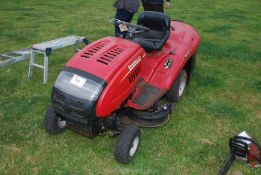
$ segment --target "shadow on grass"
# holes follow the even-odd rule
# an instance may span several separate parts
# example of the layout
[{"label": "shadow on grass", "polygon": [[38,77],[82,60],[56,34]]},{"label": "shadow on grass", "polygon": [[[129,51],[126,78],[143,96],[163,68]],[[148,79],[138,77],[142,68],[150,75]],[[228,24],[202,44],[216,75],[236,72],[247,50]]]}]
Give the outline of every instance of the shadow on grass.
[{"label": "shadow on grass", "polygon": [[[215,73],[214,74],[212,69],[211,72],[213,73],[208,72],[203,72],[203,70],[202,69],[199,73],[199,71],[195,71],[193,77],[194,80],[198,87],[202,87],[207,88],[205,87],[212,88],[218,88],[224,86],[225,83],[224,80],[219,79],[217,76],[219,76],[219,74]],[[218,75],[215,75],[216,74]]]}]

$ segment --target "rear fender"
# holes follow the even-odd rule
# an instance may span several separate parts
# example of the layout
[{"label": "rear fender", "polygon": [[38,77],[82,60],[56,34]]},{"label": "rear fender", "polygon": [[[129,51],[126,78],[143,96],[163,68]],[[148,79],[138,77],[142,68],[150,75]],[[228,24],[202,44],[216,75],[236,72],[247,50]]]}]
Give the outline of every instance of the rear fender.
[{"label": "rear fender", "polygon": [[196,54],[195,54],[193,55],[192,55],[190,59],[188,61],[184,67],[185,71],[186,69],[187,75],[187,85],[189,85],[191,79],[192,73],[194,69],[196,61]]}]

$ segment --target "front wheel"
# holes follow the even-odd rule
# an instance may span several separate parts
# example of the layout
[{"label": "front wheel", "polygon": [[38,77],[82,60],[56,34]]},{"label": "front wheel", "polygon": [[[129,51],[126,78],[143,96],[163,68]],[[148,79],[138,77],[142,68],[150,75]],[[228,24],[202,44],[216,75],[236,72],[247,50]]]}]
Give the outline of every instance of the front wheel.
[{"label": "front wheel", "polygon": [[61,119],[56,113],[55,114],[54,108],[51,104],[46,112],[44,122],[44,126],[47,133],[52,134],[58,134],[63,132],[66,128],[66,121]]},{"label": "front wheel", "polygon": [[174,82],[169,90],[166,95],[166,98],[168,101],[176,103],[176,102],[180,101],[181,98],[183,94],[187,84],[187,74],[186,70],[182,69],[181,71]]},{"label": "front wheel", "polygon": [[126,164],[130,162],[134,156],[138,149],[138,148],[140,141],[141,135],[141,131],[138,127],[131,125],[123,129],[119,136],[118,137],[114,155],[115,159],[120,163]]}]

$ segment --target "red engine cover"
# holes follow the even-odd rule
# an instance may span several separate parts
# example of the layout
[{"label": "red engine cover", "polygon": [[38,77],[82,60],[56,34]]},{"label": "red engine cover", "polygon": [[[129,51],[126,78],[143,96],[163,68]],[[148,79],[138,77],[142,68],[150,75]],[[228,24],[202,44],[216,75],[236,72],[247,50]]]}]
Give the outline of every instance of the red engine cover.
[{"label": "red engine cover", "polygon": [[66,65],[68,67],[75,68],[92,74],[105,80],[107,84],[100,97],[97,106],[96,111],[96,115],[101,117],[105,117],[109,115],[114,111],[121,106],[121,105],[127,98],[131,93],[135,85],[139,78],[142,65],[142,59],[145,54],[144,50],[137,44],[133,42],[124,39],[113,37],[106,37],[91,44],[87,46],[74,56]]}]

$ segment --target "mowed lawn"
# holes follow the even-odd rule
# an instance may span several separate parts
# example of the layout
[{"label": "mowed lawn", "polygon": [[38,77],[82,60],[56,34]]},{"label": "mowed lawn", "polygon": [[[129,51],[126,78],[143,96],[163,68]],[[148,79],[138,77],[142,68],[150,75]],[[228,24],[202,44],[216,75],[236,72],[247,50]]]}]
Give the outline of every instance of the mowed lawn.
[{"label": "mowed lawn", "polygon": [[[178,19],[190,24],[200,33],[202,41],[197,54],[197,62],[190,86],[188,87],[182,100],[177,106],[177,110],[171,117],[170,121],[162,127],[153,129],[142,129],[142,141],[138,153],[132,162],[127,165],[118,164],[114,159],[113,154],[116,139],[106,136],[89,139],[76,134],[68,130],[64,133],[56,136],[48,135],[43,128],[43,118],[46,110],[51,101],[50,96],[53,84],[59,72],[74,53],[72,46],[66,49],[54,51],[50,58],[48,85],[42,85],[42,70],[35,69],[32,80],[27,79],[28,61],[0,69],[0,174],[186,174],[211,175],[217,173],[227,157],[229,152],[228,143],[229,138],[238,133],[245,130],[257,138],[261,144],[261,24],[261,2],[257,0],[241,0],[237,1],[225,0],[202,0],[198,1],[190,0],[185,1],[175,0],[172,4],[171,10],[165,11],[174,19]],[[0,0],[0,53],[31,46],[33,44],[73,34],[89,37],[90,42],[113,34],[113,24],[106,22],[114,16],[115,10],[112,6],[114,0],[65,0],[61,1],[29,0]],[[243,163],[235,162],[229,173],[239,175],[246,174],[261,174],[261,169],[254,169]],[[144,10],[140,8],[133,21],[135,23],[138,15]],[[39,56],[37,61],[41,62],[43,58]]]}]

